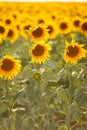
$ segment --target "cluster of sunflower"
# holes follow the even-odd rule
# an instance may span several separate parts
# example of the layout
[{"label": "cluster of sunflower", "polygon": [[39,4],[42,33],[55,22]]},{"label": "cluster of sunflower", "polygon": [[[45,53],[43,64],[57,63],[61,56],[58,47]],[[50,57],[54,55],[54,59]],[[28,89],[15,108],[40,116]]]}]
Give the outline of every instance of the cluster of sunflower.
[{"label": "cluster of sunflower", "polygon": [[[82,97],[85,101],[87,98],[86,80],[87,78],[86,74],[87,64],[87,56],[86,58],[87,50],[87,15],[86,11],[87,3],[70,3],[52,2],[40,3],[24,2],[16,3],[6,2],[1,2],[0,5],[0,84],[2,85],[0,88],[0,103],[2,106],[0,110],[0,115],[2,116],[3,120],[0,117],[0,130],[29,130],[27,129],[33,130],[86,130],[87,126],[86,127],[85,121],[87,118],[87,102],[82,100],[80,102],[77,95],[74,94],[81,93],[82,95],[81,90],[79,93],[78,85],[84,85],[81,88],[82,92],[86,91]],[[12,119],[12,125],[6,129],[6,123],[10,122],[11,124],[10,119]],[[19,121],[20,127],[17,123],[18,119],[24,121],[22,126]],[[77,107],[84,110],[78,114]],[[75,109],[77,116],[73,115],[73,109]],[[83,103],[82,104],[81,108],[80,108],[79,103]],[[5,115],[9,120],[5,120]],[[33,123],[29,124],[28,120]],[[24,111],[23,116],[21,111]],[[53,111],[52,115],[49,113]],[[82,116],[79,116],[81,113],[82,112]],[[1,124],[5,124],[2,127]],[[84,128],[80,129],[78,127]],[[14,125],[17,124],[17,126]]]},{"label": "cluster of sunflower", "polygon": [[[51,40],[55,39],[57,35],[61,34],[66,35],[64,36],[71,35],[73,38],[74,36],[74,32],[79,32],[86,36],[87,34],[87,14],[85,13],[83,14],[82,12],[86,10],[86,3],[79,3],[79,6],[74,3],[67,9],[70,3],[62,3],[62,6],[61,3],[52,3],[51,2],[49,7],[49,3],[41,4],[43,3],[19,3],[21,4],[16,3],[15,2],[13,7],[13,3],[9,3],[5,4],[6,3],[1,3],[0,6],[1,11],[0,20],[0,40],[1,40],[0,44],[2,44],[2,40],[3,41],[7,39],[14,43],[18,38],[20,36],[24,37],[25,39],[29,39],[38,44],[35,44],[32,48],[29,53],[32,55],[32,62],[41,63],[43,63],[50,57],[49,52],[52,48],[49,44],[45,43],[48,41],[46,40]],[[73,40],[72,44],[68,45],[70,44],[66,43],[66,50],[65,48],[64,58],[66,62],[76,63],[79,58],[87,56],[86,55],[86,50],[82,49],[83,45],[79,45],[77,42],[75,45]],[[11,63],[8,62],[9,58],[8,57],[5,61],[7,60],[6,65],[4,66],[6,66]],[[3,66],[2,63],[4,64],[6,62],[2,61],[1,66],[1,70],[4,70],[2,66]],[[11,69],[15,68],[13,64],[13,60],[11,64]],[[53,10],[52,13],[50,7],[51,6],[52,6]],[[7,74],[8,75],[4,77],[12,77]],[[8,71],[10,70],[9,68]],[[16,74],[11,74],[14,75]],[[3,7],[4,5],[4,9]],[[41,7],[41,11],[40,9]]]},{"label": "cluster of sunflower", "polygon": [[[19,35],[23,36],[25,38],[29,38],[29,36],[26,30],[27,30],[34,26],[35,25],[42,24],[40,23],[44,24],[49,31],[49,37],[50,39],[54,39],[58,34],[68,34],[74,31],[79,32],[87,36],[87,18],[86,9],[87,3],[72,3],[72,5],[69,3],[62,3],[62,5],[60,1],[60,3],[53,2],[55,3],[31,3],[14,3],[14,6],[13,3],[6,3],[2,2],[4,3],[0,3],[0,35],[2,35],[2,38],[5,39],[10,39],[12,43],[13,42],[14,42],[18,39]],[[47,35],[44,33],[41,38],[43,39],[44,35]],[[51,9],[50,7],[52,7],[52,11]],[[32,35],[31,39],[33,37]],[[43,31],[45,31],[44,29]]]}]

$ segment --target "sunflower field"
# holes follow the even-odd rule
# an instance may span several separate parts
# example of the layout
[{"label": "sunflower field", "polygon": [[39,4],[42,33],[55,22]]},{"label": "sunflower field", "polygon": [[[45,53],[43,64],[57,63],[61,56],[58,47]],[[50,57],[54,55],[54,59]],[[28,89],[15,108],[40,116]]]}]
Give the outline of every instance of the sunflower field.
[{"label": "sunflower field", "polygon": [[0,130],[87,130],[87,3],[85,2],[47,2],[0,2]]}]

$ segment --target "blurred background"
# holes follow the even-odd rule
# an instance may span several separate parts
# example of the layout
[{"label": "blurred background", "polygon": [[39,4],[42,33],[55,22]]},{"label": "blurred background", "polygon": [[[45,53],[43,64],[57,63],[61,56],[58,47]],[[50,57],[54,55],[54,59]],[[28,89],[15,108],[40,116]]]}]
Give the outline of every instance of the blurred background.
[{"label": "blurred background", "polygon": [[66,2],[87,2],[87,0],[0,0],[1,1],[12,1],[10,2],[15,1],[20,1],[18,2],[25,1],[23,2],[30,1],[28,2],[32,1],[30,2],[36,2],[40,1],[41,2],[52,1],[53,2],[58,1],[63,2],[61,1]]}]

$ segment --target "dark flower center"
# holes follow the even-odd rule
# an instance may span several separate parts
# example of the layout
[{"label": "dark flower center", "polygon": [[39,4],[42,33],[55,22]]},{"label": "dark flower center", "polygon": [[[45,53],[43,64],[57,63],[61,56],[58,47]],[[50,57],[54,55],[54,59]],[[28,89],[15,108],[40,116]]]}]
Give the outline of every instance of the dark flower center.
[{"label": "dark flower center", "polygon": [[44,47],[40,45],[37,45],[32,51],[33,55],[36,56],[40,56],[44,54]]},{"label": "dark flower center", "polygon": [[9,71],[13,69],[14,66],[14,62],[9,59],[4,59],[2,62],[1,68],[5,71]]},{"label": "dark flower center", "polygon": [[51,34],[53,32],[53,28],[50,24],[47,28],[48,29],[48,33]]},{"label": "dark flower center", "polygon": [[78,27],[79,27],[80,21],[79,20],[75,20],[74,23],[75,26]]},{"label": "dark flower center", "polygon": [[14,33],[13,34],[13,30],[10,29],[8,32],[7,37],[12,37]]},{"label": "dark flower center", "polygon": [[87,31],[87,22],[86,22],[84,23],[83,23],[81,27],[83,29],[81,30]]},{"label": "dark flower center", "polygon": [[39,19],[38,23],[40,24],[45,22],[44,21],[43,19]]},{"label": "dark flower center", "polygon": [[0,32],[2,35],[5,31],[5,28],[1,26],[0,27]]},{"label": "dark flower center", "polygon": [[43,34],[43,29],[41,27],[37,27],[39,28],[36,28],[36,30],[32,31],[33,36],[37,38],[42,36]]},{"label": "dark flower center", "polygon": [[20,31],[20,26],[19,25],[16,26],[18,31],[19,29]]},{"label": "dark flower center", "polygon": [[13,16],[16,20],[17,16],[16,13],[15,15],[14,13]]},{"label": "dark flower center", "polygon": [[24,28],[24,30],[30,30],[28,29],[32,26],[30,25],[25,25]]},{"label": "dark flower center", "polygon": [[11,20],[9,19],[8,18],[5,22],[7,23],[5,24],[9,24],[7,25],[11,24]]},{"label": "dark flower center", "polygon": [[63,31],[64,30],[67,28],[67,24],[63,22],[63,23],[60,24],[60,27]]},{"label": "dark flower center", "polygon": [[68,48],[67,55],[71,57],[72,57],[76,56],[79,52],[79,48],[76,46],[72,47],[74,46],[69,46]]},{"label": "dark flower center", "polygon": [[56,16],[52,15],[52,19],[56,19]]}]

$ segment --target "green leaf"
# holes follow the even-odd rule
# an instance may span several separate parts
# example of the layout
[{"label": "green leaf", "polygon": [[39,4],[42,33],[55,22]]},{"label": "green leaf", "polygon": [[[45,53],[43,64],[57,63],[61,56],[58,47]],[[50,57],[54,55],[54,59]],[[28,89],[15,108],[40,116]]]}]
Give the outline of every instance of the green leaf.
[{"label": "green leaf", "polygon": [[59,125],[57,130],[66,130],[66,126],[61,125],[60,127]]},{"label": "green leaf", "polygon": [[87,130],[87,128],[81,127],[80,127],[75,130]]},{"label": "green leaf", "polygon": [[6,104],[2,103],[0,103],[0,114],[4,113],[7,109],[8,109]]},{"label": "green leaf", "polygon": [[78,104],[72,103],[69,107],[67,112],[66,121],[68,123],[72,122],[70,121],[75,121],[79,119],[80,119],[81,115],[81,113],[77,105]]},{"label": "green leaf", "polygon": [[74,98],[78,105],[82,107],[87,107],[87,87],[80,87],[82,88],[78,88],[76,89],[74,94]]},{"label": "green leaf", "polygon": [[47,61],[46,61],[45,65],[52,69],[56,69],[54,68],[56,67],[54,61],[49,60]]},{"label": "green leaf", "polygon": [[58,72],[56,77],[59,82],[60,78],[64,75],[64,68],[63,68]]}]

